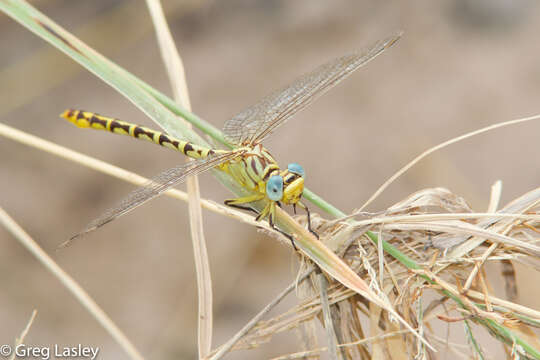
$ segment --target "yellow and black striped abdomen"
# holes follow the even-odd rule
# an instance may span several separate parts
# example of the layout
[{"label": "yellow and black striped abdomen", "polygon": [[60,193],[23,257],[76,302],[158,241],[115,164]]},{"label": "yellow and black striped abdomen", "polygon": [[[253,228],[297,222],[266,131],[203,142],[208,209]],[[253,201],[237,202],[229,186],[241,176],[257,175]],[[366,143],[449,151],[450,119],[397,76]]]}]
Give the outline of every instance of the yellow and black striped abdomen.
[{"label": "yellow and black striped abdomen", "polygon": [[117,119],[102,116],[95,113],[79,110],[67,109],[61,116],[80,128],[90,128],[98,130],[102,130],[112,132],[117,134],[126,135],[151,142],[173,150],[179,151],[188,156],[196,159],[205,158],[219,151],[215,151],[189,142],[173,138],[161,132],[137,125],[121,121]]}]

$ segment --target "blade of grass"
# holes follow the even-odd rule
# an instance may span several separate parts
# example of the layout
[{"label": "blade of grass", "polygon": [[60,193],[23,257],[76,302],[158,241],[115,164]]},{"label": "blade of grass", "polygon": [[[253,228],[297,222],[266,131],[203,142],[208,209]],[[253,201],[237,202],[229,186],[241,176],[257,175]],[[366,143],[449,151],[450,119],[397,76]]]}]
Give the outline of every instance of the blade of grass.
[{"label": "blade of grass", "polygon": [[[17,348],[19,345],[23,343],[32,325],[37,314],[37,310],[34,309],[29,320],[20,335],[16,340],[13,348]],[[17,353],[14,351],[9,359],[10,360],[15,360]]]},{"label": "blade of grass", "polygon": [[331,314],[330,305],[328,299],[328,291],[327,293],[328,282],[324,274],[319,270],[317,273],[317,278],[319,282],[321,305],[323,312],[323,316],[325,327],[327,340],[330,359],[334,360],[338,360],[338,351],[334,326],[333,319]]},{"label": "blade of grass", "polygon": [[474,336],[474,332],[471,328],[470,323],[466,320],[464,320],[464,322],[465,332],[468,340],[473,349],[475,354],[482,360],[484,360],[483,352],[479,345]]},{"label": "blade of grass", "polygon": [[[0,116],[7,114],[52,91],[59,86],[73,80],[79,74],[85,70],[67,57],[59,57],[56,49],[48,46],[40,46],[30,50],[29,54],[7,67],[0,68],[0,94]],[[107,11],[103,11],[90,17],[85,16],[75,24],[73,31],[97,48],[106,53],[118,55],[123,54],[140,44],[141,40],[146,38],[151,30],[151,22],[146,13],[141,10],[141,3],[137,1],[117,1],[107,7]],[[185,5],[180,2],[168,2],[167,10],[179,14]],[[27,86],[28,83],[12,86],[22,78],[32,79],[32,86]]]},{"label": "blade of grass", "polygon": [[34,33],[51,44],[82,65],[122,94],[149,117],[166,128],[173,135],[184,138],[193,136],[196,141],[203,141],[199,137],[176,120],[175,116],[145,91],[134,84],[131,79],[124,76],[113,67],[103,57],[27,3],[21,0],[0,0],[0,9]]}]

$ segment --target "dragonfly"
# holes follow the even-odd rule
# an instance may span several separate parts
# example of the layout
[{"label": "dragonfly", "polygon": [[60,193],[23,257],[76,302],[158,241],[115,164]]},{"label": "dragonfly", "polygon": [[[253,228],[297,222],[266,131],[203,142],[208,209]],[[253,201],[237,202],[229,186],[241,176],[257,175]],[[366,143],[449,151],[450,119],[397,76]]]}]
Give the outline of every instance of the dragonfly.
[{"label": "dragonfly", "polygon": [[[274,158],[262,143],[272,132],[313,101],[352,73],[386,50],[399,40],[401,32],[374,43],[364,51],[343,56],[330,61],[297,79],[289,85],[272,93],[225,122],[223,132],[227,141],[234,146],[232,150],[215,149],[172,137],[164,133],[131,123],[81,110],[67,109],[61,116],[78,127],[102,130],[151,142],[182,153],[195,160],[161,172],[146,184],[136,189],[114,207],[108,210],[90,223],[81,231],[60,246],[65,246],[80,237],[105,225],[159,195],[168,189],[184,182],[187,178],[215,168],[227,173],[240,185],[249,190],[250,195],[224,200],[226,205],[242,209],[255,211],[257,221],[267,218],[270,226],[290,239],[295,250],[294,238],[275,226],[276,214],[276,206],[291,205],[296,214],[296,207],[304,209],[307,215],[308,230],[318,237],[311,225],[310,212],[306,204],[301,201],[304,188],[305,172],[301,165],[292,163],[282,170]],[[250,204],[264,200],[264,206],[260,212],[253,209]]]}]

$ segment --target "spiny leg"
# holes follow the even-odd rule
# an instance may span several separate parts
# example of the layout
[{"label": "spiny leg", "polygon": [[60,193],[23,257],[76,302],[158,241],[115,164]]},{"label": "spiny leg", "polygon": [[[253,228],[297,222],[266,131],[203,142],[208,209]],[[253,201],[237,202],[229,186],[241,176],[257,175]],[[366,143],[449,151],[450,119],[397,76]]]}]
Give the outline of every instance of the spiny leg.
[{"label": "spiny leg", "polygon": [[250,207],[242,205],[242,204],[246,204],[262,200],[265,196],[262,194],[255,194],[249,196],[238,198],[232,199],[228,199],[224,201],[224,204],[228,206],[245,210],[254,211],[252,212],[258,213],[258,212]]},{"label": "spiny leg", "polygon": [[294,237],[290,234],[287,233],[276,227],[274,222],[275,210],[275,203],[273,204],[268,204],[267,207],[274,207],[271,209],[269,209],[269,223],[271,228],[277,231],[286,237],[290,240],[294,250],[298,252],[298,249],[295,244]]},{"label": "spiny leg", "polygon": [[277,227],[272,224],[271,226],[272,228],[280,233],[286,237],[290,240],[294,250],[297,251],[298,251],[298,249],[295,244],[294,237],[291,235],[283,231]]},{"label": "spiny leg", "polygon": [[[312,229],[311,224],[311,217],[310,212],[307,206],[301,202],[296,203],[305,210],[307,214],[307,216],[308,230],[318,239],[319,239],[319,235]],[[295,214],[296,212],[296,204],[295,203],[293,207]]]},{"label": "spiny leg", "polygon": [[277,231],[282,234],[290,240],[293,247],[295,251],[299,251],[298,250],[295,244],[293,236],[283,231],[277,227],[275,225],[275,220],[274,222],[276,205],[277,202],[271,201],[269,201],[265,207],[257,217],[256,220],[257,222],[267,216],[268,216],[268,221],[271,228]]},{"label": "spiny leg", "polygon": [[244,206],[235,204],[228,204],[226,201],[225,203],[226,205],[231,207],[243,210],[245,210],[253,212],[257,214],[260,214],[256,210],[248,206]]},{"label": "spiny leg", "polygon": [[228,199],[224,201],[225,205],[240,209],[252,211],[258,214],[255,220],[259,221],[268,215],[269,219],[269,224],[271,228],[279,232],[285,236],[290,240],[293,247],[295,251],[299,251],[295,244],[294,239],[291,235],[287,233],[276,227],[274,222],[275,212],[275,208],[276,202],[269,202],[261,212],[259,213],[255,210],[249,207],[241,205],[261,200],[265,197],[262,193],[249,196],[240,198],[232,199]]}]

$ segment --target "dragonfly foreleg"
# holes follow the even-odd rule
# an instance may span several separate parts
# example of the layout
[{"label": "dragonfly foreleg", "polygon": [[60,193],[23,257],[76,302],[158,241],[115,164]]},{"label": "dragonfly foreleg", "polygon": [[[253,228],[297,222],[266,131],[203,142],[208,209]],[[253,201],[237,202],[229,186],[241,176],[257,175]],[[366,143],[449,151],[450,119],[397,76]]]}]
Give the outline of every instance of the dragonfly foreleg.
[{"label": "dragonfly foreleg", "polygon": [[257,214],[259,214],[259,212],[252,208],[248,206],[244,206],[232,203],[229,203],[225,202],[225,204],[231,207],[243,210],[245,210],[253,212]]},{"label": "dragonfly foreleg", "polygon": [[287,233],[283,231],[277,227],[276,228],[274,219],[275,215],[275,203],[271,201],[266,207],[261,214],[266,210],[269,214],[269,223],[271,228],[277,231],[286,237],[290,240],[294,250],[298,252],[298,249],[295,244],[294,237],[290,234]]},{"label": "dragonfly foreleg", "polygon": [[[319,235],[312,229],[311,224],[311,217],[310,212],[307,206],[301,202],[297,202],[298,206],[302,208],[306,211],[307,216],[308,230],[318,239],[319,239]],[[296,207],[293,208],[296,210]]]},{"label": "dragonfly foreleg", "polygon": [[[271,228],[277,231],[282,234],[290,240],[293,247],[295,251],[298,251],[293,236],[283,231],[275,226],[275,206],[279,202],[269,201],[263,209],[257,216],[255,220],[259,221],[263,219],[268,216],[268,221]],[[242,205],[246,204],[264,199],[264,194],[256,194],[249,196],[240,198],[232,199],[227,199],[224,203],[228,206],[245,210],[253,211],[253,212],[257,213],[257,211],[247,206]],[[313,232],[310,227],[310,231],[318,238],[317,234]],[[302,208],[307,209],[304,204]],[[308,217],[309,220],[309,214]]]},{"label": "dragonfly foreleg", "polygon": [[295,244],[295,242],[293,236],[283,231],[275,226],[271,226],[272,228],[280,233],[286,237],[290,240],[294,250],[297,251],[298,251],[298,249]]},{"label": "dragonfly foreleg", "polygon": [[265,195],[263,194],[256,194],[248,196],[239,198],[225,200],[224,203],[225,205],[237,208],[254,211],[256,212],[255,210],[250,208],[246,206],[242,206],[242,204],[246,204],[262,200],[263,199]]}]

